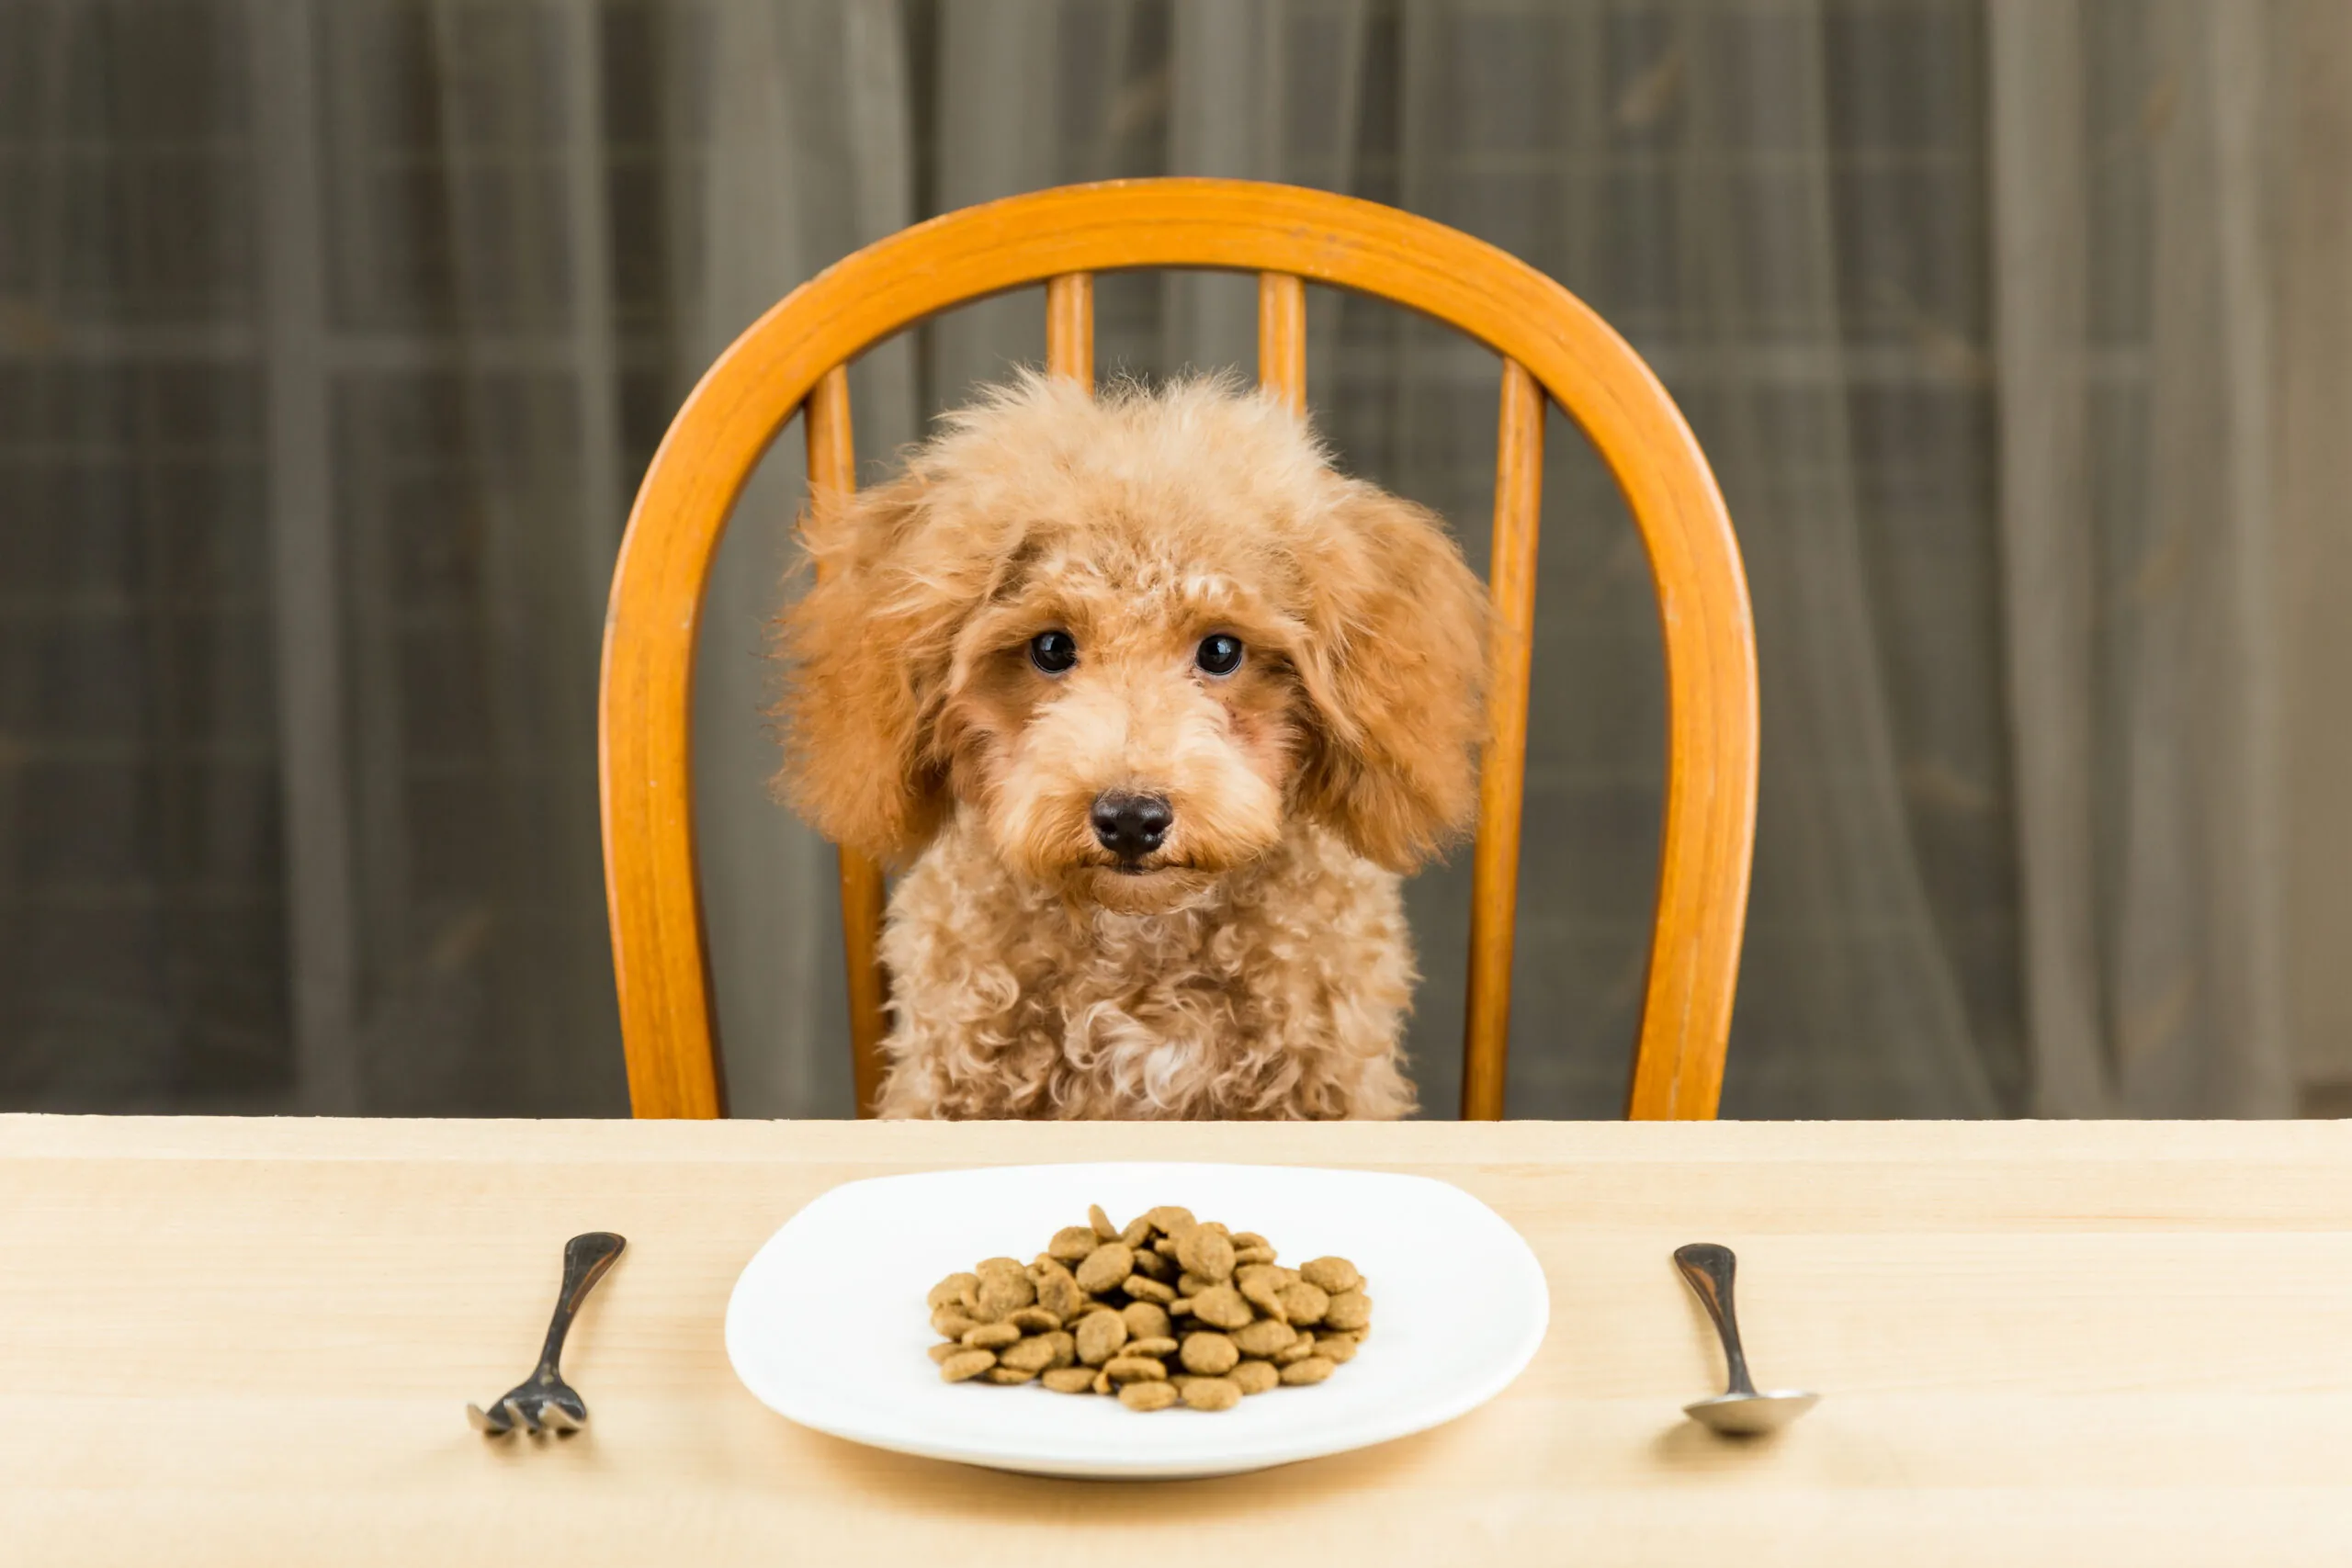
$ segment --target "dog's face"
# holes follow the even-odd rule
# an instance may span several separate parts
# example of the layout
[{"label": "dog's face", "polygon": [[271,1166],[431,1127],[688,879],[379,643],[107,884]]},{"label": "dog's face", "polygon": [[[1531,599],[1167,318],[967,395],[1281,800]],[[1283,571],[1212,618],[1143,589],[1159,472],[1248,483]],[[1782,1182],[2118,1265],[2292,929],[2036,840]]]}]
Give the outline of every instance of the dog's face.
[{"label": "dog's face", "polygon": [[1178,903],[1218,874],[1262,855],[1280,840],[1286,804],[1310,745],[1309,712],[1287,644],[1296,632],[1247,587],[1206,564],[1156,558],[1118,529],[1081,529],[1022,563],[997,596],[968,621],[938,731],[955,795],[974,808],[1006,863],[1109,907],[1143,909]]},{"label": "dog's face", "polygon": [[796,676],[786,707],[793,741],[786,780],[801,807],[830,835],[890,861],[917,851],[954,807],[973,815],[1007,866],[1082,900],[1132,912],[1172,908],[1274,848],[1295,816],[1325,821],[1373,859],[1401,868],[1417,863],[1469,814],[1485,630],[1483,592],[1431,515],[1332,471],[1299,422],[1272,400],[1203,381],[1097,401],[1073,387],[1030,378],[952,422],[892,484],[818,511],[805,530],[820,578],[784,623]]}]

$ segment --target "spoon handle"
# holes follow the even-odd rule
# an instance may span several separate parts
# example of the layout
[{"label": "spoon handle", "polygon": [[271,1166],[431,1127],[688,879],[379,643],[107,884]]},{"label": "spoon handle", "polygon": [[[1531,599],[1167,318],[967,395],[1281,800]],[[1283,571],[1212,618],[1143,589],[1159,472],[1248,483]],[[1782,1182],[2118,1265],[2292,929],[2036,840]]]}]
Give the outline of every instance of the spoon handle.
[{"label": "spoon handle", "polygon": [[551,1318],[536,1378],[549,1384],[558,1379],[561,1351],[572,1322],[583,1300],[616,1260],[627,1243],[619,1235],[598,1232],[575,1235],[566,1244],[562,1284]]},{"label": "spoon handle", "polygon": [[1719,1334],[1726,1359],[1729,1394],[1753,1394],[1755,1391],[1746,1362],[1739,1334],[1734,1301],[1735,1254],[1720,1244],[1690,1244],[1678,1248],[1672,1256],[1678,1269],[1705,1307]]}]

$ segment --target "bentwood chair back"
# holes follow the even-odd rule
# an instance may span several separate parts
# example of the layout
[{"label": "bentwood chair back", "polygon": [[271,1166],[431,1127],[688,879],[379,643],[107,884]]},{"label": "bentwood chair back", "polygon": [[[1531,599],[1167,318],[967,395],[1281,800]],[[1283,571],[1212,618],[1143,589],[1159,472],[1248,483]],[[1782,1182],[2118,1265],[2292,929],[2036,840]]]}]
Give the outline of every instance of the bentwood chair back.
[{"label": "bentwood chair back", "polygon": [[[1447,322],[1502,356],[1490,588],[1496,611],[1476,852],[1462,1114],[1489,1120],[1503,1111],[1546,399],[1577,422],[1612,471],[1647,549],[1664,635],[1668,747],[1660,885],[1627,1113],[1635,1119],[1713,1118],[1718,1100],[1748,891],[1758,774],[1758,678],[1749,604],[1736,542],[1711,469],[1676,407],[1643,361],[1590,310],[1554,280],[1487,243],[1432,221],[1354,198],[1277,185],[1177,177],[1071,186],[1009,198],[940,217],[868,246],[803,285],[753,324],[709,369],[675,418],[642,483],[615,570],[601,689],[601,784],[608,898],[632,1105],[639,1117],[721,1116],[724,1094],[695,859],[689,730],[696,628],[706,584],[728,514],[763,452],[797,411],[803,417],[811,486],[849,489],[855,474],[846,365],[869,347],[941,310],[1010,289],[1045,283],[1049,371],[1091,383],[1093,275],[1136,268],[1238,269],[1260,276],[1260,377],[1305,408],[1305,280],[1356,289]],[[841,880],[858,1106],[869,1113],[880,1073],[887,979],[875,959],[884,897],[880,869],[844,851]]]}]

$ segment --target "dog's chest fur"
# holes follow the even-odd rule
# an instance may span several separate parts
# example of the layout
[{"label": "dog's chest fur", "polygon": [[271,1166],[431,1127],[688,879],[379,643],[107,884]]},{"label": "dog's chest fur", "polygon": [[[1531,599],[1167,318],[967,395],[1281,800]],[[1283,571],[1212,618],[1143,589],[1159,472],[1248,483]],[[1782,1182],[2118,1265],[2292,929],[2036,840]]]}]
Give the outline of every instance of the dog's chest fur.
[{"label": "dog's chest fur", "polygon": [[1131,915],[1069,907],[1052,890],[1023,884],[1007,872],[972,825],[957,821],[926,850],[892,895],[882,950],[893,994],[884,1115],[972,1118],[1393,1118],[1412,1110],[1412,1090],[1401,1074],[1397,1037],[1415,976],[1396,876],[1359,857],[1320,827],[1298,826],[1261,864],[1227,877],[1200,907],[1165,915]]}]

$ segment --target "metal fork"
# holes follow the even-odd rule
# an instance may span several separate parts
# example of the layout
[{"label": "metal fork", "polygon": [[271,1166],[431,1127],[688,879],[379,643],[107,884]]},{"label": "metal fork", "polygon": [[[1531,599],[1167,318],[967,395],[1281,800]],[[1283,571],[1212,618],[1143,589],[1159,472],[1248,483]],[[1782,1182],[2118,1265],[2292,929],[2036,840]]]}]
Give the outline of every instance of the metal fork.
[{"label": "metal fork", "polygon": [[500,1398],[489,1411],[469,1403],[466,1409],[470,1424],[489,1437],[503,1437],[519,1427],[536,1436],[548,1430],[565,1436],[586,1426],[589,1412],[580,1395],[560,1379],[560,1361],[565,1339],[580,1305],[621,1254],[627,1243],[619,1235],[598,1232],[576,1235],[566,1244],[562,1283],[538,1364],[529,1378]]}]

